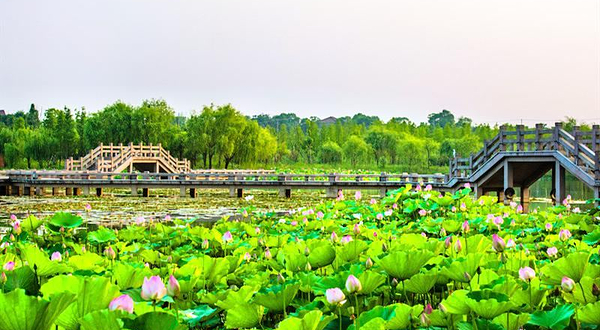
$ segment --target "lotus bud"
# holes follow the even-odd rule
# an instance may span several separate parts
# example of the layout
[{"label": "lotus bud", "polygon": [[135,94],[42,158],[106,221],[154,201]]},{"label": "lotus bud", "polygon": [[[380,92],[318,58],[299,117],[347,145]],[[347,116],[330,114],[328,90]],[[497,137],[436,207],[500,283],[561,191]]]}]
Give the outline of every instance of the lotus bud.
[{"label": "lotus bud", "polygon": [[464,233],[468,233],[470,230],[470,226],[468,221],[466,220],[465,220],[462,225],[462,230]]},{"label": "lotus bud", "polygon": [[567,229],[562,229],[559,233],[559,239],[564,242],[565,241],[566,241],[572,236],[569,230]]},{"label": "lotus bud", "polygon": [[260,234],[261,231],[259,227],[257,227],[259,226],[255,227],[255,234],[258,234],[256,235]]},{"label": "lotus bud", "polygon": [[451,208],[451,212],[456,213],[457,209],[455,206],[452,206]]},{"label": "lotus bud", "polygon": [[506,244],[504,240],[498,235],[497,234],[493,234],[492,245],[494,250],[499,253],[503,252],[506,246]]},{"label": "lotus bud", "polygon": [[551,231],[553,227],[551,223],[546,223],[545,226],[545,231],[549,232],[550,231]]},{"label": "lotus bud", "polygon": [[431,304],[429,302],[425,307],[423,312],[426,314],[431,314],[433,312],[433,308]]},{"label": "lotus bud", "polygon": [[438,307],[440,311],[444,312],[442,313],[447,313],[447,310],[445,306],[441,303],[439,303]]},{"label": "lotus bud", "polygon": [[562,290],[568,293],[573,291],[573,290],[575,286],[575,283],[571,278],[564,276],[561,281],[561,286]]},{"label": "lotus bud", "polygon": [[305,256],[308,256],[310,253],[310,249],[307,247],[305,247],[304,252]]},{"label": "lotus bud", "polygon": [[373,266],[373,262],[371,258],[369,257],[368,257],[365,263],[366,268],[368,269]]},{"label": "lotus bud", "polygon": [[228,242],[232,241],[233,238],[231,233],[232,232],[228,231],[224,233],[222,237],[223,242],[227,243]]},{"label": "lotus bud", "polygon": [[13,225],[13,233],[17,235],[19,235],[22,231],[21,224],[20,226],[20,221],[16,220]]},{"label": "lotus bud", "polygon": [[110,245],[106,250],[106,254],[109,259],[113,259],[113,261],[116,257],[116,253],[112,247]]},{"label": "lotus bud", "polygon": [[440,237],[446,236],[447,234],[446,230],[443,228],[441,228],[440,231],[439,236],[440,234]]},{"label": "lotus bud", "polygon": [[529,281],[534,278],[535,278],[536,274],[534,270],[532,268],[528,267],[524,267],[519,269],[519,278],[524,281]]},{"label": "lotus bud", "polygon": [[141,295],[142,299],[147,300],[159,301],[167,294],[167,290],[164,284],[159,276],[153,276],[149,278],[144,277],[144,279],[141,291]]},{"label": "lotus bud", "polygon": [[338,238],[337,234],[334,232],[332,232],[331,235],[331,241],[336,242]]},{"label": "lotus bud", "polygon": [[355,235],[359,235],[361,230],[360,231],[360,226],[358,224],[354,224],[353,231]]},{"label": "lotus bud", "polygon": [[346,282],[346,288],[347,292],[352,294],[353,293],[360,292],[362,289],[362,285],[360,281],[353,275],[349,275]]},{"label": "lotus bud", "polygon": [[202,246],[201,246],[203,250],[205,250],[209,248],[209,241],[206,239],[204,239],[202,243]]},{"label": "lotus bud", "polygon": [[395,202],[392,206],[393,209],[398,209],[398,204],[396,203]]},{"label": "lotus bud", "polygon": [[370,201],[371,206],[372,205],[376,204],[376,201],[373,197]]},{"label": "lotus bud", "polygon": [[15,263],[12,261],[8,261],[10,262],[5,263],[3,267],[4,270],[6,271],[10,271],[14,270],[15,266]]},{"label": "lotus bud", "polygon": [[172,297],[176,297],[179,295],[180,291],[180,286],[178,280],[172,275],[170,275],[166,288],[167,288],[167,294]]},{"label": "lotus bud", "polygon": [[421,313],[420,320],[421,324],[426,327],[429,327],[431,325],[431,321],[427,315],[426,313]]},{"label": "lotus bud", "polygon": [[62,257],[60,252],[57,251],[55,252],[51,255],[51,260],[54,261],[60,261],[58,262],[62,261]]},{"label": "lotus bud", "polygon": [[281,273],[280,272],[277,276],[276,280],[278,283],[282,283],[285,282],[285,279]]},{"label": "lotus bud", "polygon": [[117,297],[112,300],[109,304],[108,308],[112,311],[116,310],[120,310],[125,311],[129,313],[133,313],[134,308],[134,304],[133,300],[129,295],[125,294],[122,295]]},{"label": "lotus bud", "polygon": [[425,238],[427,238],[427,234],[425,232],[421,232],[421,236]]},{"label": "lotus bud", "polygon": [[396,287],[399,283],[397,279],[398,278],[393,278],[391,282],[391,286],[394,287]]},{"label": "lotus bud", "polygon": [[322,211],[318,211],[316,215],[316,218],[319,219],[323,219],[324,217],[324,213]]},{"label": "lotus bud", "polygon": [[600,288],[595,282],[592,286],[592,294],[596,297],[600,296]]},{"label": "lotus bud", "polygon": [[558,249],[555,247],[552,247],[548,248],[546,252],[547,252],[547,254],[551,257],[556,257],[558,253]]},{"label": "lotus bud", "polygon": [[173,261],[173,259],[171,255],[170,254],[167,258],[167,263],[172,263]]},{"label": "lotus bud", "polygon": [[0,275],[0,282],[4,284],[5,283],[7,282],[7,274],[6,276],[5,272],[2,272]]},{"label": "lotus bud", "polygon": [[60,231],[61,234],[65,232],[65,228],[63,227],[61,227],[59,231]]},{"label": "lotus bud", "polygon": [[380,221],[384,219],[384,215],[381,213],[377,213],[376,218],[376,219]]},{"label": "lotus bud", "polygon": [[516,245],[515,241],[512,238],[508,240],[506,246],[508,248],[514,248]]},{"label": "lotus bud", "polygon": [[171,221],[171,217],[168,213],[167,215],[165,215],[164,220],[165,222],[169,222]]},{"label": "lotus bud", "polygon": [[251,260],[251,256],[250,253],[246,252],[243,257],[243,258],[245,261],[249,261]]},{"label": "lotus bud", "polygon": [[452,241],[452,236],[448,236],[448,238],[447,236],[444,242],[445,246],[446,249],[450,248]]},{"label": "lotus bud", "polygon": [[362,198],[362,194],[361,191],[356,191],[355,194],[355,200],[357,200],[357,201],[361,199]]},{"label": "lotus bud", "polygon": [[149,268],[150,268],[150,265],[147,261],[145,264],[144,262],[144,267]]},{"label": "lotus bud", "polygon": [[425,217],[427,215],[427,211],[423,209],[420,209],[418,212],[418,213],[421,217]]},{"label": "lotus bud", "polygon": [[339,306],[343,305],[346,301],[345,296],[341,289],[337,288],[333,288],[331,289],[327,289],[325,294],[327,302],[332,305],[339,305]]},{"label": "lotus bud", "polygon": [[454,245],[454,249],[456,253],[460,253],[462,250],[462,244],[459,238]]},{"label": "lotus bud", "polygon": [[9,238],[10,238],[11,241],[15,241],[15,237],[12,233]]},{"label": "lotus bud", "polygon": [[376,231],[373,232],[373,237],[376,238],[377,238],[378,235]]},{"label": "lotus bud", "polygon": [[269,260],[273,257],[272,256],[270,249],[267,247],[265,250],[264,254],[265,258],[265,259]]},{"label": "lotus bud", "polygon": [[468,272],[464,272],[463,276],[465,280],[470,281],[471,281],[472,277],[471,276]]},{"label": "lotus bud", "polygon": [[311,266],[310,262],[307,262],[306,266],[305,267],[305,271],[309,272],[310,271],[312,270],[312,266]]},{"label": "lotus bud", "polygon": [[11,214],[10,217],[11,221],[15,222],[16,220],[17,222],[17,218],[15,214]]}]

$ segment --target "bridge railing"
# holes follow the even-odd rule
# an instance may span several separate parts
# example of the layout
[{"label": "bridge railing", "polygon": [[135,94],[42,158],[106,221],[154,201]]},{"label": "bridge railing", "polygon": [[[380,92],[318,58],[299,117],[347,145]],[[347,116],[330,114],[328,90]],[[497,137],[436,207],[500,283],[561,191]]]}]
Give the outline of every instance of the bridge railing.
[{"label": "bridge railing", "polygon": [[575,126],[572,133],[567,132],[563,127],[562,123],[556,123],[553,128],[547,128],[542,124],[536,124],[535,129],[526,131],[523,125],[517,125],[515,130],[508,131],[506,126],[501,126],[498,135],[490,140],[486,140],[482,149],[467,158],[455,158],[450,160],[450,178],[466,178],[479,169],[489,160],[497,154],[503,152],[516,152],[557,151],[569,158],[573,163],[581,168],[597,180],[600,180],[600,126],[594,125],[590,131],[582,131],[579,126]]}]

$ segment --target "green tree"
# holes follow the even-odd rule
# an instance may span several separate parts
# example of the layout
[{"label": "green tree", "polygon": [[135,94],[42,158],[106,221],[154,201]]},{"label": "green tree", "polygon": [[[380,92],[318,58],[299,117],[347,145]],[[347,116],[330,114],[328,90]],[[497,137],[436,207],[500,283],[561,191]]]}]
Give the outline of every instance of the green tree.
[{"label": "green tree", "polygon": [[336,143],[332,141],[328,141],[321,146],[320,152],[320,156],[321,162],[325,163],[334,164],[341,162],[342,158],[342,148]]},{"label": "green tree", "polygon": [[360,136],[353,135],[343,144],[343,150],[344,158],[351,163],[352,167],[355,168],[359,163],[363,163],[366,159],[369,153],[369,146]]}]

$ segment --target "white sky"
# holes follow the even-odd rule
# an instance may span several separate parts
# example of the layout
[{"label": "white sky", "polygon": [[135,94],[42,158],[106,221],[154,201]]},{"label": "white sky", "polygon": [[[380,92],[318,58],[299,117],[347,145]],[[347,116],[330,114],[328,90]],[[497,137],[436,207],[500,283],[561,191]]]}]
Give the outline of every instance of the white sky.
[{"label": "white sky", "polygon": [[187,114],[209,103],[231,103],[245,114],[294,112],[301,116],[343,116],[361,112],[382,117],[405,116],[417,122],[425,120],[428,113],[449,109],[458,116],[469,116],[476,122],[552,122],[568,115],[587,121],[600,122],[600,0],[474,0],[470,1],[394,0],[213,0],[0,0],[0,108],[10,112],[27,109],[32,102],[42,108],[69,106],[95,111],[119,99],[136,105],[146,98],[164,98],[178,113]]}]

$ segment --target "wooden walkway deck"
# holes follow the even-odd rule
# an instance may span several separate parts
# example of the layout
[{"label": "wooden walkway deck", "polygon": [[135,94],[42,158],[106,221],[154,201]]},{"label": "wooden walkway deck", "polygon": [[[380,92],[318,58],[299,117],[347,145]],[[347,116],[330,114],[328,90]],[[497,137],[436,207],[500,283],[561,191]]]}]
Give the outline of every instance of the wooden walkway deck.
[{"label": "wooden walkway deck", "polygon": [[[345,189],[379,189],[383,195],[389,190],[408,185],[431,185],[439,191],[454,191],[469,182],[478,195],[494,192],[500,201],[510,201],[518,188],[522,203],[527,206],[529,198],[529,187],[547,172],[552,171],[554,196],[559,201],[566,197],[565,175],[568,171],[593,190],[596,197],[600,198],[600,128],[596,124],[591,131],[582,131],[577,127],[571,132],[566,132],[559,122],[553,128],[546,128],[542,125],[536,125],[535,129],[526,130],[521,125],[510,131],[503,126],[497,136],[486,142],[481,150],[467,158],[455,158],[450,163],[449,174],[392,174],[384,173],[373,175],[323,174],[316,175],[282,174],[266,171],[191,170],[188,160],[177,160],[159,145],[100,146],[79,160],[68,159],[65,171],[0,171],[0,195],[44,195],[49,188],[54,195],[61,188],[69,195],[88,194],[102,195],[103,188],[130,188],[133,196],[149,195],[149,189],[164,188],[180,189],[181,196],[196,196],[199,189],[208,188],[228,188],[232,196],[242,197],[245,189],[278,189],[281,196],[290,197],[293,189],[321,189],[326,191],[328,197],[335,197]],[[134,169],[144,170],[140,173],[133,173]]]}]

